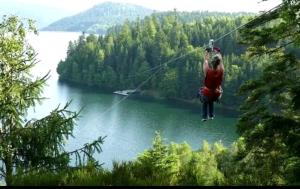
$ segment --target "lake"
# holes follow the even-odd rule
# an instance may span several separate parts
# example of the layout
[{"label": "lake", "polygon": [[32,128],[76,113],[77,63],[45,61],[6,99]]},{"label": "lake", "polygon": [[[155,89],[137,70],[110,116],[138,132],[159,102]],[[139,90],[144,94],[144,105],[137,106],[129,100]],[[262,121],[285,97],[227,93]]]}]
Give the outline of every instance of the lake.
[{"label": "lake", "polygon": [[111,169],[113,160],[119,161],[134,160],[140,153],[152,146],[152,141],[156,131],[160,131],[163,137],[167,143],[173,142],[180,143],[186,142],[195,150],[199,149],[202,145],[203,140],[213,143],[221,140],[225,146],[229,146],[238,137],[235,126],[237,119],[233,117],[226,117],[221,111],[217,111],[216,117],[213,121],[201,122],[201,108],[197,108],[177,102],[168,102],[130,98],[123,101],[109,111],[105,111],[119,101],[122,97],[112,94],[102,93],[100,91],[72,86],[58,82],[58,76],[56,69],[58,62],[66,57],[67,48],[69,40],[76,40],[81,33],[59,32],[40,32],[38,36],[30,35],[28,41],[34,48],[38,54],[38,58],[40,61],[32,71],[34,76],[44,76],[49,70],[51,76],[44,89],[43,96],[49,98],[41,104],[29,110],[28,118],[40,118],[48,114],[59,105],[64,106],[68,101],[72,100],[69,110],[78,111],[83,108],[76,126],[73,133],[75,138],[69,139],[66,143],[66,149],[69,151],[82,147],[83,144],[91,142],[101,136],[107,136],[102,147],[103,152],[94,156],[100,163],[104,163],[103,167]]}]

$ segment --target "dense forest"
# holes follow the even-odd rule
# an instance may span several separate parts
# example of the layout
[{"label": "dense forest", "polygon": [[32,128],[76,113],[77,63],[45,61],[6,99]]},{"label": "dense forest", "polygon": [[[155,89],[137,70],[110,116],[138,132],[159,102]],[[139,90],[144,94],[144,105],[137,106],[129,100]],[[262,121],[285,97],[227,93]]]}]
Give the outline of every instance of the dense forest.
[{"label": "dense forest", "polygon": [[[102,152],[101,145],[105,141],[102,137],[71,152],[65,150],[64,143],[72,134],[78,114],[68,109],[68,105],[55,109],[47,116],[41,119],[25,120],[28,108],[33,107],[42,100],[42,91],[48,76],[33,78],[29,70],[37,63],[35,51],[26,40],[27,33],[38,33],[31,21],[19,20],[17,16],[4,17],[0,25],[0,161],[0,178],[5,180],[7,185],[124,185],[267,185],[300,185],[300,177],[300,69],[299,51],[300,41],[300,1],[284,0],[277,8],[258,17],[244,26],[239,32],[238,36],[230,36],[228,40],[235,41],[237,37],[245,49],[234,43],[227,47],[225,41],[219,41],[227,62],[227,75],[231,75],[230,69],[245,72],[239,76],[249,76],[249,80],[241,83],[243,78],[232,78],[237,82],[233,86],[240,85],[239,93],[245,100],[241,107],[241,113],[237,126],[240,137],[227,149],[221,143],[209,144],[205,141],[201,149],[192,150],[189,144],[165,144],[161,135],[157,133],[150,148],[139,154],[135,160],[124,162],[115,162],[112,170],[105,170],[92,154]],[[167,81],[179,88],[178,76],[182,79],[190,74],[200,74],[199,65],[190,62],[201,61],[201,43],[200,38],[193,38],[194,28],[209,29],[209,25],[202,25],[196,22],[191,24],[180,23],[175,16],[167,17],[163,26],[155,16],[148,17],[143,21],[124,24],[120,31],[118,27],[105,37],[81,36],[78,41],[70,43],[67,60],[60,62],[58,71],[71,81],[83,84],[95,85],[94,78],[99,79],[99,87],[110,89],[110,81],[114,81],[120,88],[136,84],[124,78],[133,69],[154,66],[168,58],[177,57],[180,53],[193,52],[176,64],[169,65],[153,80],[146,86],[147,90],[160,90],[169,96],[174,87],[164,91],[161,85]],[[239,20],[242,24],[244,18],[233,19],[225,18],[205,19],[201,23],[209,22],[215,27],[214,23],[223,24],[220,30],[227,29],[226,24],[233,25]],[[210,35],[205,38],[216,38],[214,33],[204,33],[199,31],[198,35]],[[99,73],[98,77],[88,73]],[[134,63],[135,67],[124,63]],[[131,55],[135,51],[139,56]],[[237,63],[232,64],[236,57]],[[119,54],[110,55],[117,51]],[[169,35],[162,35],[169,31]],[[134,57],[139,57],[139,62]],[[183,92],[180,97],[185,97]],[[71,163],[72,158],[76,163]],[[104,80],[108,76],[110,80]]]},{"label": "dense forest", "polygon": [[48,31],[65,31],[82,32],[100,34],[102,35],[106,33],[107,29],[111,27],[116,25],[121,24],[126,20],[134,21],[137,17],[142,18],[153,13],[153,10],[144,7],[131,4],[124,4],[118,3],[106,2],[95,6],[83,12],[73,16],[63,18],[42,29]]},{"label": "dense forest", "polygon": [[[123,25],[111,28],[105,36],[85,35],[80,36],[78,40],[69,44],[67,58],[59,63],[57,70],[61,80],[92,87],[97,87],[101,89],[110,91],[128,89],[134,89],[141,83],[158,70],[157,67],[164,66],[151,80],[142,87],[144,94],[149,94],[153,96],[191,100],[195,98],[195,94],[202,84],[203,76],[202,72],[203,52],[204,54],[203,46],[207,44],[209,39],[216,39],[247,21],[250,15],[237,14],[233,15],[229,14],[200,12],[189,13],[185,12],[181,13],[175,11],[171,12],[163,13],[156,13],[141,20],[134,22],[125,22]],[[224,93],[222,103],[226,105],[237,105],[241,102],[235,94],[243,81],[255,77],[262,64],[249,64],[241,55],[246,48],[238,44],[238,34],[233,34],[218,41],[216,45],[220,47],[224,56],[225,68],[226,69],[224,87]],[[188,55],[180,59],[176,58],[188,54]],[[169,61],[173,61],[168,64],[164,64]]]}]

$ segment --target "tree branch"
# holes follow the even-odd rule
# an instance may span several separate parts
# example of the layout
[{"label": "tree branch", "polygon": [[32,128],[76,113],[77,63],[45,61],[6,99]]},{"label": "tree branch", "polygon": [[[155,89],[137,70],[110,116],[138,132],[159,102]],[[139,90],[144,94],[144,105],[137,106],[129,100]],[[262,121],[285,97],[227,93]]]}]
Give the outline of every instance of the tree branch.
[{"label": "tree branch", "polygon": [[[85,150],[91,147],[93,147],[98,144],[103,144],[104,140],[106,137],[105,135],[104,137],[100,137],[96,140],[93,142],[89,144],[85,144],[82,148],[79,148],[70,152],[64,153],[67,155],[71,155],[75,153],[79,153],[82,152],[86,153],[86,151]],[[100,150],[102,151],[101,147]]]},{"label": "tree branch", "polygon": [[285,47],[295,42],[295,40],[291,41],[280,46],[276,48],[266,52],[268,54],[272,54],[276,52],[280,49]]}]

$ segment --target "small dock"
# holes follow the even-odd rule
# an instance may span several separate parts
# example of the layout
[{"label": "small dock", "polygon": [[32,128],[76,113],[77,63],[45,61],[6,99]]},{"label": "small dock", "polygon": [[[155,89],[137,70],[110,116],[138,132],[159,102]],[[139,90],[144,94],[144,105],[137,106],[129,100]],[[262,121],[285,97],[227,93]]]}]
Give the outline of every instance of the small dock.
[{"label": "small dock", "polygon": [[116,91],[112,93],[120,95],[124,96],[128,96],[128,95],[137,93],[137,90],[125,90],[121,91]]}]

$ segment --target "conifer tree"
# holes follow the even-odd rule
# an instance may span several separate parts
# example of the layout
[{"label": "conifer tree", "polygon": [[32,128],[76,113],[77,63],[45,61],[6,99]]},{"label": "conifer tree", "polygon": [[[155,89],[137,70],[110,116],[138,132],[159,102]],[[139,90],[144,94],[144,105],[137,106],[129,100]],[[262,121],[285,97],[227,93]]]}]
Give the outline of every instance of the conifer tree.
[{"label": "conifer tree", "polygon": [[29,45],[26,39],[27,34],[32,32],[36,34],[37,31],[32,20],[24,21],[15,16],[4,16],[0,26],[0,125],[0,176],[5,179],[7,185],[11,185],[14,174],[19,173],[25,173],[31,171],[37,171],[42,169],[53,170],[59,170],[68,168],[71,155],[75,155],[78,160],[78,165],[84,165],[83,158],[91,162],[95,162],[92,156],[93,152],[101,152],[100,144],[104,141],[102,137],[92,143],[71,152],[64,151],[64,142],[72,135],[72,131],[75,124],[75,120],[78,116],[78,113],[67,110],[68,104],[62,108],[58,108],[54,110],[47,116],[39,120],[33,119],[25,122],[28,108],[33,107],[43,99],[41,96],[43,87],[49,75],[48,74],[41,78],[33,78],[30,72],[31,68],[38,62],[36,58],[37,55],[33,48]]},{"label": "conifer tree", "polygon": [[[245,141],[245,150],[243,156],[244,159],[251,159],[255,162],[253,166],[257,168],[256,172],[256,176],[261,178],[261,184],[282,184],[293,183],[300,180],[300,142],[300,73],[300,66],[299,55],[287,47],[289,45],[295,48],[299,48],[300,42],[300,2],[295,0],[283,0],[283,3],[275,9],[249,23],[242,32],[242,42],[248,46],[248,50],[247,55],[251,58],[258,58],[267,55],[271,57],[270,63],[264,68],[261,76],[257,79],[248,82],[241,87],[240,93],[247,96],[246,100],[242,107],[244,112],[238,123],[238,129]],[[264,178],[260,177],[264,174]]]}]

